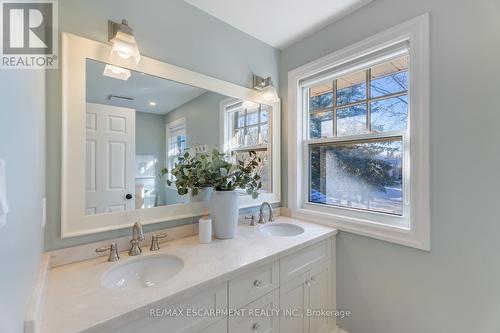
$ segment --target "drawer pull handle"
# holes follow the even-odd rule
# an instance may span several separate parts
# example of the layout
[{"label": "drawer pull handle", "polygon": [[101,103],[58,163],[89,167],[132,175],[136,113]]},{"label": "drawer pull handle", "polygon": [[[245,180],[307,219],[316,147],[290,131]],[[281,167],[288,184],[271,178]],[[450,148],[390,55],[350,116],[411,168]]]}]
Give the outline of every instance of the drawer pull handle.
[{"label": "drawer pull handle", "polygon": [[252,328],[254,332],[258,332],[260,330],[260,326],[259,323],[254,323],[252,327]]},{"label": "drawer pull handle", "polygon": [[253,287],[260,288],[262,286],[262,282],[259,280],[255,280],[253,284],[255,286]]}]

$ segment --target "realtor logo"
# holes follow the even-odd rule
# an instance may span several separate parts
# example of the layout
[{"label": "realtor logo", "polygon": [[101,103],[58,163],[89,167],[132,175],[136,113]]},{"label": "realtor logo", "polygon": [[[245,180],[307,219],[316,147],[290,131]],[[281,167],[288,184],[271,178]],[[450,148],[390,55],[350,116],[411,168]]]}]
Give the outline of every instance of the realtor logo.
[{"label": "realtor logo", "polygon": [[30,68],[38,69],[57,68],[57,8],[57,4],[56,0],[43,0],[30,2],[18,0],[3,0],[1,3],[1,25],[2,55],[0,68],[5,69],[10,68],[17,69],[21,68],[25,69]]}]

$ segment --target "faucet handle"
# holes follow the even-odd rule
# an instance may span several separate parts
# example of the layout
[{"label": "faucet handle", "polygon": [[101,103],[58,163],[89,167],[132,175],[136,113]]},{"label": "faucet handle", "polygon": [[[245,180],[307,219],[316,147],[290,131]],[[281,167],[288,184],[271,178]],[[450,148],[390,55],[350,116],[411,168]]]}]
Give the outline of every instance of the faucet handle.
[{"label": "faucet handle", "polygon": [[113,242],[114,243],[111,243],[110,247],[97,248],[95,251],[96,253],[100,253],[108,251],[110,251],[109,257],[108,258],[108,262],[114,262],[119,260],[119,256],[117,246],[117,244]]},{"label": "faucet handle", "polygon": [[245,220],[251,220],[250,225],[250,226],[254,226],[256,225],[255,221],[255,217],[254,214],[252,214],[248,216],[245,216]]},{"label": "faucet handle", "polygon": [[154,234],[152,235],[152,239],[150,249],[150,251],[156,251],[160,249],[158,241],[160,239],[165,238],[169,235],[165,233],[166,234]]}]

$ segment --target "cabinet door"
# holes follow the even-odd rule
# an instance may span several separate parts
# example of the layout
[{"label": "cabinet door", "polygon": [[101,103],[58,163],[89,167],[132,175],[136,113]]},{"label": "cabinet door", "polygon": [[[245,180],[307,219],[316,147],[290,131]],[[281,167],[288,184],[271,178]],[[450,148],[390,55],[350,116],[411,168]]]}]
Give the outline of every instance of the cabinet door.
[{"label": "cabinet door", "polygon": [[310,311],[309,321],[310,333],[318,333],[329,332],[333,325],[333,318],[325,315],[321,310],[328,310],[332,309],[332,275],[330,261],[327,261],[311,269],[309,279],[310,283],[309,292],[309,307]]},{"label": "cabinet door", "polygon": [[332,243],[331,239],[327,239],[291,254],[280,260],[280,283],[285,283],[299,275],[307,272],[317,265],[331,258],[331,249]]},{"label": "cabinet door", "polygon": [[280,331],[286,333],[309,333],[309,321],[306,316],[306,309],[309,302],[309,288],[306,284],[309,276],[309,271],[294,278],[280,286]]}]

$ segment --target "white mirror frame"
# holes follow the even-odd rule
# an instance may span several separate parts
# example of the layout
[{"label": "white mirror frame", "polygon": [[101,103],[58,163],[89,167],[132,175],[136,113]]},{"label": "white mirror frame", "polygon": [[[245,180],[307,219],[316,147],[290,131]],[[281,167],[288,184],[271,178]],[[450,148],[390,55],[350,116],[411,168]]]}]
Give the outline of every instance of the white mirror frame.
[{"label": "white mirror frame", "polygon": [[[170,205],[145,209],[95,215],[85,215],[85,156],[86,70],[86,59],[91,59],[200,88],[231,97],[269,105],[261,94],[257,91],[143,56],[137,66],[131,66],[119,59],[111,58],[111,46],[68,33],[62,32],[62,181],[61,204],[61,239],[130,227],[137,221],[146,224],[157,223],[200,216],[207,207],[206,203],[200,202]],[[240,208],[259,206],[262,202],[279,203],[281,199],[280,130],[280,100],[272,104],[272,122],[271,143],[273,192],[261,194],[255,201],[246,195],[241,195]]]}]

